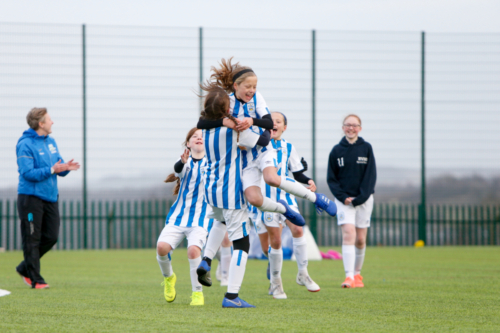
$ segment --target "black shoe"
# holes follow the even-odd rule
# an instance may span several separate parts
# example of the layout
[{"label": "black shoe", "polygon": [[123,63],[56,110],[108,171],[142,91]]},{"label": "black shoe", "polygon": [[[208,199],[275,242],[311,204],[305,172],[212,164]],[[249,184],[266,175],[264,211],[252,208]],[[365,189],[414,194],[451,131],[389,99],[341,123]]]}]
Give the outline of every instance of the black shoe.
[{"label": "black shoe", "polygon": [[212,284],[211,276],[210,272],[211,268],[205,260],[202,260],[197,270],[198,279],[199,283],[205,286],[210,287]]}]

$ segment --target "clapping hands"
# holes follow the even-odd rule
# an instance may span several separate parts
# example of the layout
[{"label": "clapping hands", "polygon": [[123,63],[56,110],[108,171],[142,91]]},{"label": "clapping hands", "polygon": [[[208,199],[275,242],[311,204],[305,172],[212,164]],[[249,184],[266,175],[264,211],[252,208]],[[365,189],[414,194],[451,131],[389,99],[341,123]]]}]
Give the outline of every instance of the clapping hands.
[{"label": "clapping hands", "polygon": [[79,163],[73,161],[75,160],[72,159],[66,163],[61,163],[61,160],[60,160],[56,163],[53,165],[54,173],[58,174],[58,173],[66,171],[71,171],[78,170],[80,167]]}]

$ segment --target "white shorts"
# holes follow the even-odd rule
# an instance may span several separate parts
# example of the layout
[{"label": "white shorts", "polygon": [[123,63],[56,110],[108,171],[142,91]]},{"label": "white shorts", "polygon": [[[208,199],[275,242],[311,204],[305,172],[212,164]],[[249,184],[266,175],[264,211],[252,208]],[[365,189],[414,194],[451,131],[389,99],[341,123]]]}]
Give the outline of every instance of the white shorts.
[{"label": "white shorts", "polygon": [[[259,216],[259,223],[267,227],[274,227],[278,228],[281,224],[284,227],[288,226],[285,224],[286,218],[283,214],[274,212],[262,212]],[[299,212],[299,211],[297,206],[290,206],[290,208],[297,212]]]},{"label": "white shorts", "polygon": [[198,226],[194,227],[184,227],[167,224],[163,229],[158,239],[158,242],[163,242],[168,243],[174,250],[186,237],[188,241],[188,247],[193,246],[193,245],[198,247],[202,250],[204,248],[207,238],[208,234],[207,230],[203,228]]},{"label": "white shorts", "polygon": [[213,215],[213,218],[222,222],[225,222],[228,234],[229,239],[233,241],[237,240],[249,235],[250,227],[248,212],[247,208],[241,209],[224,209],[211,206],[213,210],[209,217],[211,218]]},{"label": "white shorts", "polygon": [[[254,226],[257,233],[258,234],[260,235],[261,234],[267,233],[267,230],[261,218],[258,218],[253,221],[254,222]],[[261,215],[262,213],[258,214]]]},{"label": "white shorts", "polygon": [[246,190],[248,187],[253,186],[261,187],[263,174],[262,173],[264,169],[271,166],[276,168],[277,164],[277,153],[275,149],[271,149],[267,148],[267,150],[259,155],[254,161],[249,162],[246,168],[242,172],[242,176],[243,190]]},{"label": "white shorts", "polygon": [[366,228],[370,227],[371,216],[374,202],[373,195],[371,195],[366,202],[361,205],[355,207],[351,204],[346,206],[345,204],[336,199],[335,200],[337,207],[337,217],[338,225],[347,224],[352,224],[359,228]]}]

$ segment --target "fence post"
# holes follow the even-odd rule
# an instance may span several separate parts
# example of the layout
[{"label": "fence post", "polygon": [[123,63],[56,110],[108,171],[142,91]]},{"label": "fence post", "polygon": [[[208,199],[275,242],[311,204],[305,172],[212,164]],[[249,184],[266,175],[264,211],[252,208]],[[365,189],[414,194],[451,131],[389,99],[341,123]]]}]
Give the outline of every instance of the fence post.
[{"label": "fence post", "polygon": [[83,91],[82,90],[83,119],[83,161],[82,165],[83,179],[83,248],[86,249],[87,247],[87,172],[86,174],[87,169],[86,152],[87,154],[86,139],[86,27],[84,23],[82,26],[82,85]]},{"label": "fence post", "polygon": [[201,26],[199,29],[199,83],[200,85],[199,90],[200,102],[199,100],[200,106],[200,113],[203,107],[203,102],[201,85],[203,82],[203,29]]},{"label": "fence post", "polygon": [[419,208],[419,221],[418,232],[419,240],[426,242],[426,215],[427,217],[426,208],[426,187],[425,164],[425,32],[422,32],[421,35],[421,202]]},{"label": "fence post", "polygon": [[[312,179],[316,180],[316,135],[315,137],[316,129],[316,111],[316,74],[316,37],[315,30],[312,30],[312,134],[312,174]],[[317,217],[316,210],[313,204],[311,202],[309,215],[310,217],[310,226],[311,232],[317,242]]]},{"label": "fence post", "polygon": [[5,248],[3,249],[7,250],[4,243],[3,242],[3,236],[2,232],[3,222],[3,201],[0,201],[0,249]]}]

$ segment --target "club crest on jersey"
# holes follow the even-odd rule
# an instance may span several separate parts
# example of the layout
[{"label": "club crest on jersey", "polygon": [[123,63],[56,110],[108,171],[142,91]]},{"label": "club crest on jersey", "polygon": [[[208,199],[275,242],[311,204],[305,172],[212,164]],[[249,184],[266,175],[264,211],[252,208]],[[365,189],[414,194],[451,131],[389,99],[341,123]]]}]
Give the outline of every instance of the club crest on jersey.
[{"label": "club crest on jersey", "polygon": [[266,212],[264,215],[265,221],[268,222],[272,222],[273,220],[273,213],[269,212]]},{"label": "club crest on jersey", "polygon": [[342,211],[340,211],[337,215],[339,221],[343,221],[345,218],[345,213]]},{"label": "club crest on jersey", "polygon": [[247,104],[248,111],[251,112],[255,111],[255,104],[252,102],[251,102]]}]

